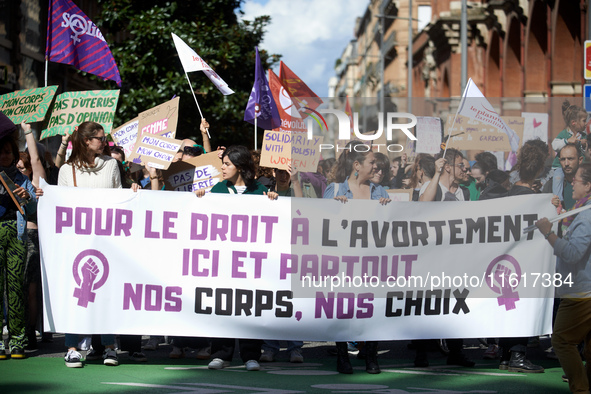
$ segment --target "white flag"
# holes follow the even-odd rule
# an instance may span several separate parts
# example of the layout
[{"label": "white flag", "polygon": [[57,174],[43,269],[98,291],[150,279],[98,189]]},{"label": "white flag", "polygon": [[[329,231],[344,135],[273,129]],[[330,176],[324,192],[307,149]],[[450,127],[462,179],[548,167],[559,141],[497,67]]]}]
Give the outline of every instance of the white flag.
[{"label": "white flag", "polygon": [[180,38],[172,32],[173,40],[183,67],[186,73],[196,71],[203,71],[212,82],[219,89],[222,94],[227,95],[234,93],[216,72],[191,48]]},{"label": "white flag", "polygon": [[519,138],[515,132],[507,125],[494,109],[478,88],[470,78],[465,89],[459,109],[458,114],[474,119],[502,130],[507,134],[513,152],[517,151],[519,147]]}]

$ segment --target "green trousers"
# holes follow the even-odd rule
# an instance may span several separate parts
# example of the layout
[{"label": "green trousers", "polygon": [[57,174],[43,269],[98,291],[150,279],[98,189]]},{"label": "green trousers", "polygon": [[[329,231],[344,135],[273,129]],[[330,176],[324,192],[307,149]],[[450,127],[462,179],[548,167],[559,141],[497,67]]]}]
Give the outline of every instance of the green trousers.
[{"label": "green trousers", "polygon": [[[7,221],[0,221],[0,296],[6,296],[6,302],[1,303],[6,307],[10,349],[23,348],[26,344],[25,326],[24,285],[26,244],[17,239],[17,220],[11,220]],[[5,345],[3,341],[0,341],[0,350],[4,349]]]}]

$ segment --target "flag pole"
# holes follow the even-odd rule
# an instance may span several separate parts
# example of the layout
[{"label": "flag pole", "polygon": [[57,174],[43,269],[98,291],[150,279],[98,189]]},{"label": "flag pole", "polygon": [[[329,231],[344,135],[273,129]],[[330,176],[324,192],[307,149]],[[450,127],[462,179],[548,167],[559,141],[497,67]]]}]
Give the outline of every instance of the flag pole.
[{"label": "flag pole", "polygon": [[[199,112],[201,117],[201,119],[203,119],[203,115],[197,100],[195,93],[193,89],[189,78],[186,72],[185,71],[185,75],[189,85]],[[208,136],[211,140],[211,137],[208,129],[206,129]]]},{"label": "flag pole", "polygon": [[469,86],[472,82],[471,78],[466,85],[466,86],[463,93],[462,98],[459,105],[454,117],[453,121],[449,129],[448,136],[445,142],[445,147],[444,152],[442,158],[445,158],[446,153],[449,141],[450,141],[452,131],[456,121],[456,119],[466,97],[465,96],[468,90]]},{"label": "flag pole", "polygon": [[46,57],[45,62],[45,75],[44,73],[45,79],[45,87],[49,86],[48,85],[48,61]]},{"label": "flag pole", "polygon": [[254,125],[254,148],[256,152],[258,144],[257,137],[257,120],[258,118],[255,112]]}]

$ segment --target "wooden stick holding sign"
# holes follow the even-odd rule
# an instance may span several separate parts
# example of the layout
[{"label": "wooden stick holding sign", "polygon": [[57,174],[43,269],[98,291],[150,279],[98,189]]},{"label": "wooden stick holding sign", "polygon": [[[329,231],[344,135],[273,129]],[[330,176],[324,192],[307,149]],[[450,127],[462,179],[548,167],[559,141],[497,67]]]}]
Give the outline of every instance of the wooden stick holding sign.
[{"label": "wooden stick holding sign", "polygon": [[17,207],[19,211],[22,215],[26,215],[25,214],[19,202],[13,192],[17,187],[16,186],[10,179],[4,171],[3,171],[1,172],[0,173],[0,180],[9,195]]}]

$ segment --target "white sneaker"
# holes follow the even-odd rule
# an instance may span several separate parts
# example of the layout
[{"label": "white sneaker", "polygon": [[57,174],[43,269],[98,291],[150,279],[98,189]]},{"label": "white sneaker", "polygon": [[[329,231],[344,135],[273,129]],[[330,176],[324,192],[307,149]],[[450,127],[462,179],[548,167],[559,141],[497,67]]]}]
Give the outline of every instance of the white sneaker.
[{"label": "white sneaker", "polygon": [[258,362],[255,360],[248,360],[245,364],[246,370],[249,371],[258,371],[260,370],[260,366]]},{"label": "white sneaker", "polygon": [[228,361],[225,361],[219,358],[214,358],[208,365],[208,369],[212,369],[217,370],[225,368],[230,366],[232,364]]},{"label": "white sneaker", "polygon": [[152,337],[151,336],[147,343],[143,347],[144,350],[155,350],[157,349],[159,345],[159,341],[158,338]]},{"label": "white sneaker", "polygon": [[117,353],[115,349],[107,348],[106,348],[103,355],[104,362],[103,360],[104,365],[111,366],[116,366],[119,364],[118,361]]},{"label": "white sneaker", "polygon": [[67,354],[65,356],[65,364],[67,367],[74,368],[82,368],[83,366],[81,359],[81,355],[78,351],[74,350],[68,350]]},{"label": "white sneaker", "polygon": [[304,359],[299,349],[295,349],[290,352],[290,362],[293,363],[303,363],[304,361]]}]

